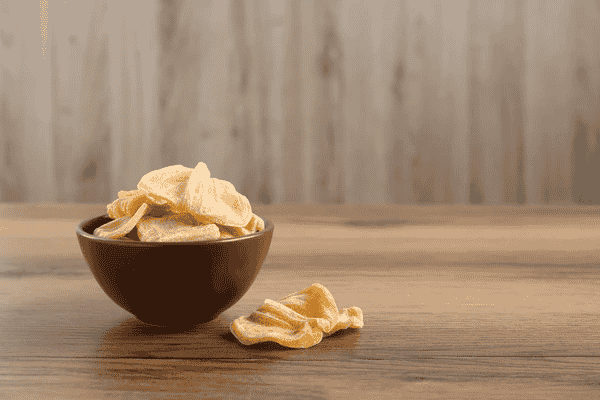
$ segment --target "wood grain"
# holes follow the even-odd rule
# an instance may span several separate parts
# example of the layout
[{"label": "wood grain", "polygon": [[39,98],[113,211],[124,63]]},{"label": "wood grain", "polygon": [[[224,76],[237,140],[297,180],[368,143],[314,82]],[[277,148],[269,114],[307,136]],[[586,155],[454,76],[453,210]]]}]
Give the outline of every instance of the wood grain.
[{"label": "wood grain", "polygon": [[[570,57],[562,52],[561,48],[572,48],[574,43],[573,2],[560,1],[552,4],[525,2],[525,27],[527,44],[525,52],[525,59],[527,82],[526,88],[527,116],[525,135],[525,157],[527,161],[525,168],[527,198],[529,202],[570,201],[569,187],[572,171],[570,160],[570,135],[564,134],[571,131],[573,89],[571,77]],[[535,132],[546,132],[547,136],[543,138]]]},{"label": "wood grain", "polygon": [[345,89],[343,62],[345,56],[342,46],[339,17],[336,11],[339,1],[316,1],[314,2],[304,2],[308,6],[303,7],[302,78],[303,115],[305,123],[306,154],[310,157],[307,170],[308,196],[308,203],[340,203],[344,201],[345,192],[344,169],[344,134],[343,101]]},{"label": "wood grain", "polygon": [[[274,221],[275,233],[271,249],[256,281],[243,299],[214,321],[185,330],[155,327],[143,324],[111,302],[100,289],[83,260],[73,232],[78,221],[105,212],[104,204],[37,205],[5,204],[0,207],[0,393],[5,397],[86,398],[184,398],[192,393],[204,397],[240,397],[396,398],[401,395],[416,398],[440,397],[454,399],[479,397],[520,398],[597,398],[600,384],[598,270],[600,218],[593,207],[509,206],[256,206],[253,211]],[[322,283],[332,292],[339,307],[360,306],[365,315],[365,328],[345,330],[308,349],[294,351],[271,343],[243,347],[228,330],[236,317],[251,313],[267,298],[276,299],[316,282]]]},{"label": "wood grain", "polygon": [[574,50],[571,54],[571,78],[573,82],[573,103],[574,113],[571,122],[573,131],[571,155],[581,154],[586,156],[574,157],[572,166],[573,170],[573,179],[571,195],[574,202],[581,203],[590,203],[598,194],[599,187],[585,183],[597,168],[598,159],[596,155],[600,131],[600,116],[598,112],[600,101],[597,90],[600,86],[600,71],[594,66],[600,64],[600,52],[595,44],[600,38],[600,14],[597,2],[585,1],[578,1],[573,8]]},{"label": "wood grain", "polygon": [[52,170],[56,160],[52,153],[52,136],[50,132],[51,117],[50,66],[50,40],[48,24],[51,17],[42,15],[42,2],[27,3],[3,1],[0,5],[0,66],[0,145],[2,149],[0,157],[0,199],[4,201],[42,201],[52,199],[56,196]]},{"label": "wood grain", "polygon": [[526,203],[523,173],[524,153],[523,141],[524,123],[523,105],[525,92],[524,79],[524,49],[523,3],[518,1],[498,2],[489,2],[470,1],[470,19],[469,63],[470,138],[472,142],[470,162],[470,202],[475,203],[499,204],[504,203]]},{"label": "wood grain", "polygon": [[593,0],[530,1],[302,0],[302,7],[292,0],[214,1],[168,0],[131,1],[124,5],[115,0],[41,2],[29,4],[16,0],[1,0],[0,11],[0,201],[109,202],[119,190],[132,189],[145,172],[178,163],[192,168],[203,160],[215,176],[230,181],[254,203],[452,204],[600,203],[600,191],[593,175],[600,165],[598,148],[600,68],[598,2]]}]

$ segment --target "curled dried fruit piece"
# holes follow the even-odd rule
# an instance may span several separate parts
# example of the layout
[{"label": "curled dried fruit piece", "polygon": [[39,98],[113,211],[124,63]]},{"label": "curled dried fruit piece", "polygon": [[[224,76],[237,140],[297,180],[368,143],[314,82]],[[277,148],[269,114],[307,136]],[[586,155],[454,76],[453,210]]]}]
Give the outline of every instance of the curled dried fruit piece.
[{"label": "curled dried fruit piece", "polygon": [[93,234],[100,237],[115,239],[120,238],[128,234],[142,218],[148,209],[148,205],[144,202],[132,217],[124,216],[116,219],[95,229]]},{"label": "curled dried fruit piece", "polygon": [[244,227],[237,227],[218,225],[219,229],[221,233],[221,239],[225,239],[229,238],[240,237],[264,230],[264,221],[259,217],[253,213],[250,222]]},{"label": "curled dried fruit piece", "polygon": [[198,225],[192,215],[186,213],[184,214],[171,214],[158,218],[147,217],[142,219],[138,224],[138,236],[142,242],[169,242],[214,240],[219,239],[220,235],[218,227],[213,224]]},{"label": "curled dried fruit piece", "polygon": [[220,226],[218,226],[219,232],[220,230],[220,235],[219,239],[229,239],[237,237],[235,236],[227,230]]},{"label": "curled dried fruit piece", "polygon": [[119,191],[117,199],[107,206],[107,213],[111,218],[115,219],[127,216],[132,217],[135,213],[144,202],[149,202],[144,192],[137,190],[133,190],[131,191]]},{"label": "curled dried fruit piece", "polygon": [[252,215],[251,205],[246,197],[236,191],[235,187],[229,182],[214,178],[210,178],[210,173],[205,163],[199,162],[190,175],[185,194],[185,201],[187,210],[197,216],[199,220],[231,227],[244,227],[250,222]]},{"label": "curled dried fruit piece", "polygon": [[245,345],[249,345],[267,341],[272,341],[284,346],[294,348],[307,348],[320,343],[323,338],[328,336],[339,330],[349,328],[360,328],[364,327],[362,310],[358,307],[345,308],[340,312],[330,292],[322,285],[315,283],[310,287],[287,296],[278,302],[267,299],[261,307],[249,316],[236,319],[231,326],[231,331],[238,340]]},{"label": "curled dried fruit piece", "polygon": [[148,198],[155,204],[160,205],[167,205],[172,212],[185,212],[184,196],[188,181],[192,173],[192,169],[179,165],[173,165],[150,172],[143,176],[137,185],[138,189],[145,193]]},{"label": "curled dried fruit piece", "polygon": [[154,241],[161,242],[204,241],[217,240],[220,236],[219,230],[214,223],[202,226],[184,226],[172,233],[160,237]]},{"label": "curled dried fruit piece", "polygon": [[326,335],[330,335],[339,330],[344,329],[350,326],[357,327],[362,327],[363,321],[362,310],[357,307],[346,308],[339,312],[332,294],[322,285],[316,283],[310,287],[296,293],[287,296],[280,300],[282,304],[303,315],[312,318],[317,318],[327,321],[329,325],[324,326],[323,330]]},{"label": "curled dried fruit piece", "polygon": [[157,204],[142,191],[138,189],[135,190],[118,192],[118,198],[107,206],[107,213],[111,218],[116,219],[127,216],[132,217],[137,211],[143,203],[148,204],[148,209],[145,215],[161,216],[165,214],[168,210],[166,203],[162,204]]},{"label": "curled dried fruit piece", "polygon": [[264,221],[260,217],[255,214],[252,214],[252,217],[248,225],[244,228],[252,232],[259,232],[263,230],[264,230],[265,226]]},{"label": "curled dried fruit piece", "polygon": [[120,235],[125,226],[131,230],[130,220],[142,205],[146,204],[147,208],[139,230],[140,235],[133,235],[128,239],[146,241],[181,241],[225,239],[239,237],[264,230],[264,221],[253,213],[248,199],[236,191],[233,185],[229,182],[210,177],[210,172],[205,163],[199,162],[193,170],[178,164],[149,172],[142,177],[135,190],[118,192],[118,198],[107,206],[107,213],[114,221],[97,231],[102,235]]}]

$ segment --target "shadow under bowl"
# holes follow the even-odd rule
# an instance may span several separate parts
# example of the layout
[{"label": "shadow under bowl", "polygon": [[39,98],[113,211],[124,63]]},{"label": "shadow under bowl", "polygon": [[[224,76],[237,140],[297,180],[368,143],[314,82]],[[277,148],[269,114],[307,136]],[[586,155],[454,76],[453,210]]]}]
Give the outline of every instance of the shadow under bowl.
[{"label": "shadow under bowl", "polygon": [[266,226],[263,231],[237,238],[212,241],[182,242],[142,242],[103,238],[92,235],[96,228],[112,220],[107,214],[80,222],[76,229],[76,235],[85,260],[99,285],[112,301],[145,323],[160,326],[191,326],[211,321],[238,302],[249,289],[258,274],[269,249],[274,229],[273,223],[263,217]]}]

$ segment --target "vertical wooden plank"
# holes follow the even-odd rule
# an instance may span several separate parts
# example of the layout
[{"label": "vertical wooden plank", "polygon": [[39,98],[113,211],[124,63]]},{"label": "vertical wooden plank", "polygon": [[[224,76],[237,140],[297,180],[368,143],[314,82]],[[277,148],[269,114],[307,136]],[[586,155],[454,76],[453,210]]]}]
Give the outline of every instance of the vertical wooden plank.
[{"label": "vertical wooden plank", "polygon": [[597,45],[600,41],[600,5],[597,1],[589,0],[576,0],[572,6],[573,12],[571,22],[574,30],[575,42],[571,52],[571,80],[573,84],[573,114],[570,128],[573,132],[573,140],[571,146],[571,160],[573,167],[573,177],[571,199],[578,204],[598,205],[600,201],[600,187],[597,183],[597,173],[600,169],[600,152],[599,148],[600,134],[600,49]]},{"label": "vertical wooden plank", "polygon": [[157,121],[156,112],[157,98],[156,84],[157,74],[156,61],[158,56],[156,43],[157,39],[155,27],[158,5],[155,1],[135,1],[110,3],[107,11],[105,27],[110,58],[109,66],[110,92],[110,111],[109,118],[112,155],[110,162],[111,178],[110,192],[111,198],[116,198],[118,190],[130,190],[135,189],[140,178],[152,169],[151,156],[156,150],[151,147],[156,146],[155,133]]},{"label": "vertical wooden plank", "polygon": [[[66,185],[73,190],[73,199],[78,202],[108,202],[112,197],[110,193],[110,173],[111,147],[109,114],[110,110],[109,64],[111,55],[109,51],[106,35],[105,18],[108,7],[106,1],[95,1],[89,14],[80,15],[87,25],[80,47],[78,37],[72,38],[76,48],[73,55],[81,54],[81,77],[74,89],[79,93],[69,99],[76,99],[73,135],[68,145],[73,154],[66,175],[70,183]],[[78,14],[72,14],[68,12],[54,23],[59,24],[61,18],[77,18]]]},{"label": "vertical wooden plank", "polygon": [[454,195],[451,184],[452,156],[448,150],[451,146],[452,136],[444,126],[445,114],[441,95],[443,91],[443,64],[441,54],[443,54],[443,28],[441,1],[407,1],[408,34],[407,39],[407,80],[405,89],[411,150],[414,154],[410,160],[412,181],[411,186],[414,201],[420,203],[442,202],[449,203],[454,202]]},{"label": "vertical wooden plank", "polygon": [[238,163],[242,160],[227,159],[227,153],[232,145],[233,139],[231,134],[232,130],[233,118],[231,111],[230,85],[229,81],[230,73],[229,68],[233,46],[233,42],[230,34],[231,28],[230,7],[231,3],[218,1],[204,2],[193,1],[188,4],[193,8],[190,28],[197,32],[199,50],[198,69],[189,73],[198,75],[198,106],[196,110],[190,110],[192,114],[188,117],[191,121],[188,128],[186,145],[190,147],[190,157],[186,162],[194,167],[198,161],[205,161],[214,177],[228,179],[225,172],[231,163]]},{"label": "vertical wooden plank", "polygon": [[[230,130],[239,136],[241,126],[244,137],[237,145],[238,149],[231,152],[232,156],[226,163],[242,163],[237,169],[244,171],[241,185],[242,191],[252,202],[265,204],[284,201],[285,197],[284,181],[285,149],[285,105],[284,90],[287,40],[289,36],[290,8],[287,2],[263,0],[256,0],[252,2],[244,2],[244,7],[235,1],[231,3],[232,15],[236,15],[233,24],[242,23],[242,29],[238,26],[231,28],[234,38],[232,42],[233,50],[241,47],[245,53],[241,56],[233,54],[231,60],[230,79],[234,94],[229,107],[235,107],[234,116]],[[243,23],[243,12],[248,15]],[[242,153],[243,157],[234,157]],[[240,36],[247,33],[247,37]]]},{"label": "vertical wooden plank", "polygon": [[305,163],[304,146],[304,130],[301,103],[301,87],[302,83],[301,70],[302,49],[301,44],[302,36],[301,11],[302,3],[293,0],[288,3],[284,22],[286,39],[284,39],[285,47],[278,50],[284,53],[282,98],[283,104],[282,110],[283,114],[282,160],[281,171],[282,169],[283,202],[303,202],[305,198],[304,185],[304,167]]},{"label": "vertical wooden plank", "polygon": [[[155,154],[159,161],[159,167],[173,164],[176,158],[177,146],[177,116],[173,115],[179,101],[178,97],[183,95],[182,89],[176,90],[178,63],[177,56],[182,54],[184,49],[181,40],[179,17],[180,1],[164,1],[159,1],[158,22],[158,100],[159,104],[158,115],[159,136],[161,153]],[[195,61],[188,59],[188,63]]]},{"label": "vertical wooden plank", "polygon": [[468,133],[468,83],[467,68],[469,12],[469,2],[465,0],[448,2],[441,1],[442,26],[443,30],[442,41],[442,106],[443,128],[449,136],[449,148],[446,153],[450,160],[446,167],[449,187],[442,201],[446,203],[466,203],[468,199],[468,170],[469,156]]},{"label": "vertical wooden plank", "polygon": [[382,1],[366,2],[355,1],[340,3],[340,30],[342,37],[344,60],[344,95],[343,106],[345,141],[344,145],[345,153],[345,180],[346,190],[345,201],[349,203],[383,203],[389,201],[389,194],[386,189],[387,173],[385,152],[386,140],[384,135],[385,123],[390,111],[391,94],[389,90],[392,74],[393,57],[389,51],[389,39],[395,35],[384,27],[389,27],[387,16],[384,12],[386,3]]},{"label": "vertical wooden plank", "polygon": [[300,24],[301,28],[299,71],[301,81],[300,94],[303,136],[302,146],[303,154],[303,199],[304,203],[315,203],[316,188],[314,180],[314,153],[316,149],[314,144],[316,136],[312,121],[315,117],[315,110],[314,106],[317,98],[317,58],[321,47],[320,38],[320,32],[317,32],[321,13],[316,13],[316,8],[323,3],[314,0],[310,0],[303,3],[299,11]]},{"label": "vertical wooden plank", "polygon": [[30,2],[11,2],[3,1],[0,5],[0,37],[1,41],[0,58],[0,143],[2,150],[0,161],[0,196],[2,201],[49,201],[55,197],[55,188],[52,172],[52,151],[50,129],[51,110],[50,73],[50,43],[48,21],[51,8],[47,0]]},{"label": "vertical wooden plank", "polygon": [[502,202],[524,204],[527,200],[526,196],[524,135],[526,114],[525,109],[525,40],[524,17],[524,1],[518,0],[514,3],[507,3],[507,14],[510,28],[504,31],[505,39],[502,49],[504,50],[503,61],[506,66],[500,85],[501,100],[500,105],[500,115],[502,127],[503,165]]},{"label": "vertical wooden plank", "polygon": [[[26,188],[20,183],[25,181],[24,172],[25,160],[21,139],[24,129],[22,116],[24,106],[17,74],[24,46],[22,36],[19,31],[18,20],[19,11],[13,3],[9,4],[7,0],[1,0],[0,5],[0,38],[1,42],[0,53],[0,160],[0,200],[14,202],[24,201],[27,195]],[[35,17],[30,14],[27,19]]]},{"label": "vertical wooden plank", "polygon": [[253,57],[251,80],[256,86],[255,92],[256,96],[252,96],[253,104],[252,114],[255,115],[253,124],[256,133],[251,142],[251,146],[254,156],[254,164],[258,173],[253,180],[255,184],[252,188],[249,198],[260,204],[269,204],[276,201],[277,191],[275,181],[275,169],[279,164],[273,144],[274,140],[273,133],[277,128],[273,117],[272,98],[274,93],[273,86],[273,63],[274,63],[271,26],[270,5],[266,0],[255,0],[252,7],[253,15],[248,19],[254,33],[252,37],[254,45],[252,53]]},{"label": "vertical wooden plank", "polygon": [[369,79],[370,61],[369,47],[370,37],[370,11],[364,3],[359,1],[349,1],[339,3],[340,34],[342,43],[342,51],[344,55],[344,96],[342,106],[344,122],[344,139],[341,144],[344,155],[344,167],[345,203],[360,203],[363,199],[362,193],[372,188],[374,171],[372,144],[366,142],[371,138],[365,124],[370,107]]},{"label": "vertical wooden plank", "polygon": [[470,188],[469,202],[474,203],[484,203],[492,204],[525,202],[525,192],[522,166],[524,117],[522,112],[524,91],[523,78],[524,33],[523,29],[522,2],[516,2],[470,1],[469,85],[471,153]]},{"label": "vertical wooden plank", "polygon": [[[285,21],[272,17],[270,13],[270,4],[264,0],[256,0],[252,2],[234,0],[230,1],[230,33],[232,40],[229,71],[230,99],[229,105],[232,117],[231,133],[232,141],[226,160],[227,166],[223,178],[230,180],[240,192],[246,195],[252,203],[268,204],[274,202],[275,190],[273,170],[278,161],[274,155],[272,134],[274,129],[272,99],[277,93],[273,88],[273,52],[278,50],[273,46],[271,30],[274,24],[280,24]],[[278,51],[284,51],[282,46]]]},{"label": "vertical wooden plank", "polygon": [[231,0],[230,7],[232,46],[229,72],[232,124],[231,128],[232,144],[227,156],[228,164],[223,177],[233,183],[238,191],[248,197],[251,202],[257,201],[257,188],[260,178],[261,171],[258,159],[263,156],[262,145],[255,146],[254,142],[262,142],[262,136],[258,130],[258,107],[257,77],[259,71],[256,67],[260,62],[256,54],[256,34],[254,24],[254,3],[238,0]]},{"label": "vertical wooden plank", "polygon": [[[390,118],[389,187],[392,201],[397,203],[434,202],[467,202],[467,173],[468,163],[466,67],[467,1],[420,4],[403,3],[395,22],[398,27],[395,63],[393,67],[394,77],[390,90],[393,94],[393,112]],[[436,27],[439,31],[430,42],[440,49],[429,54],[427,38],[423,32],[424,16],[435,18],[435,7],[439,7],[438,13],[439,19]],[[446,141],[447,147],[436,147],[436,136]],[[427,87],[428,74],[433,74],[434,86]],[[423,163],[423,151],[429,154],[429,167]],[[438,195],[434,195],[434,179],[438,179]],[[428,170],[437,163],[438,171],[431,178],[432,170]],[[433,96],[437,103],[425,100],[424,95]],[[432,140],[423,140],[428,134]],[[428,70],[423,70],[423,65],[429,66]],[[415,10],[416,6],[425,8]]]},{"label": "vertical wooden plank", "polygon": [[[261,128],[262,103],[268,99],[261,97],[261,74],[265,74],[264,82],[271,88],[272,80],[268,70],[274,48],[268,41],[271,36],[263,26],[268,19],[261,13],[268,10],[268,4],[233,1],[227,2],[160,1],[160,40],[159,69],[160,82],[159,105],[159,122],[163,152],[161,166],[177,164],[193,167],[201,160],[207,164],[213,176],[230,181],[252,201],[272,202],[271,179],[266,177],[265,170],[269,170],[272,154],[265,138],[270,132]],[[281,109],[280,95],[277,100]]]},{"label": "vertical wooden plank", "polygon": [[573,90],[570,71],[571,58],[569,54],[574,44],[573,28],[569,23],[572,17],[572,2],[562,1],[525,1],[525,20],[526,43],[525,62],[526,102],[525,146],[526,194],[528,203],[557,203],[571,200],[570,186],[572,169],[570,163],[571,132],[572,104]]},{"label": "vertical wooden plank", "polygon": [[[79,124],[84,110],[82,106],[82,85],[84,73],[84,54],[90,30],[90,22],[100,6],[94,2],[80,2],[68,1],[53,3],[52,13],[49,23],[51,31],[51,70],[52,82],[51,86],[52,130],[54,167],[53,171],[57,189],[57,200],[61,202],[72,202],[76,200],[78,188],[80,181],[75,173],[74,168],[77,155],[76,149],[84,148],[86,144],[81,141],[86,140],[87,136],[81,136]],[[97,25],[92,25],[92,34],[96,33]]]},{"label": "vertical wooden plank", "polygon": [[364,193],[363,198],[365,203],[388,203],[390,199],[390,194],[387,187],[389,180],[389,167],[387,161],[388,150],[390,143],[389,133],[386,128],[392,111],[392,104],[393,94],[390,88],[394,79],[394,73],[395,55],[393,51],[396,46],[397,32],[403,25],[398,25],[394,17],[399,7],[398,2],[382,1],[377,2],[369,3],[371,19],[371,66],[372,70],[370,78],[371,95],[370,118],[365,121],[368,128],[367,135],[373,138],[372,140],[375,176],[373,180],[375,193]]},{"label": "vertical wooden plank", "polygon": [[409,20],[406,9],[406,1],[391,3],[397,5],[396,11],[390,9],[390,14],[395,21],[396,31],[395,37],[396,41],[395,45],[391,52],[396,56],[392,71],[393,77],[390,87],[392,96],[389,122],[387,166],[388,170],[388,190],[391,202],[399,204],[409,204],[415,202],[412,185],[411,161],[414,156],[415,148],[411,142],[409,120],[409,107],[407,103],[408,53],[408,45],[407,32],[409,28],[408,24]]},{"label": "vertical wooden plank", "polygon": [[265,105],[263,112],[266,124],[265,133],[268,137],[266,150],[269,154],[270,160],[270,182],[271,202],[280,203],[284,198],[284,180],[282,167],[284,163],[283,154],[284,121],[283,96],[285,52],[288,37],[287,24],[289,20],[289,1],[267,0],[261,5],[259,14],[262,26],[263,54],[266,61],[264,66],[266,74],[262,76],[261,83]]},{"label": "vertical wooden plank", "polygon": [[200,130],[198,112],[203,102],[201,98],[201,60],[206,51],[206,44],[203,37],[203,27],[201,23],[204,19],[200,14],[209,10],[211,4],[182,0],[171,1],[163,0],[160,2],[159,17],[159,124],[161,135],[160,167],[177,164],[193,167],[200,157],[196,152],[197,148],[194,143],[203,135],[207,137],[209,132]]},{"label": "vertical wooden plank", "polygon": [[303,123],[305,135],[305,198],[307,202],[328,203],[340,203],[344,201],[343,128],[342,100],[344,96],[343,65],[344,56],[339,28],[338,2],[334,0],[319,0],[302,2],[302,34],[301,63],[302,86],[301,90]]}]

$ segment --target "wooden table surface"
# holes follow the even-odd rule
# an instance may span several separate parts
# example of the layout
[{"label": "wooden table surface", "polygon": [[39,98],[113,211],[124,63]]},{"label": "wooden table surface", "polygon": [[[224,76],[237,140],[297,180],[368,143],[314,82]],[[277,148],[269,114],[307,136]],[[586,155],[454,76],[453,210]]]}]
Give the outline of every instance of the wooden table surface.
[{"label": "wooden table surface", "polygon": [[[0,399],[84,399],[107,398],[145,399],[232,398],[437,398],[441,399],[492,398],[597,398],[600,394],[600,215],[598,207],[521,206],[255,206],[254,211],[275,221],[275,231],[269,254],[252,288],[238,303],[212,322],[183,331],[145,325],[112,303],[96,283],[81,254],[74,231],[79,220],[105,213],[105,205],[1,204],[0,209]],[[345,330],[308,349],[289,349],[273,344],[242,346],[228,330],[236,317],[250,314],[267,298],[275,300],[317,282],[331,290],[339,307],[360,306],[364,313],[365,328]]]}]

